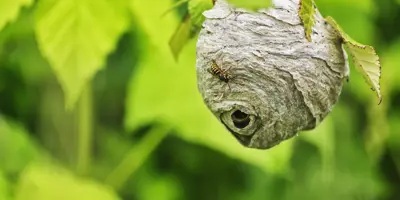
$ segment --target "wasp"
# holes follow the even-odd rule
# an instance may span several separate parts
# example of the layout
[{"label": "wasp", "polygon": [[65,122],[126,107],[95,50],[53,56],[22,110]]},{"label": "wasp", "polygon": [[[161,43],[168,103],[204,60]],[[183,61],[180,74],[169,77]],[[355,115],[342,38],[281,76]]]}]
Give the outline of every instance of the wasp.
[{"label": "wasp", "polygon": [[211,66],[208,70],[208,72],[219,78],[219,80],[223,81],[223,82],[227,83],[232,79],[232,75],[229,73],[227,73],[228,68],[227,70],[225,70],[221,69],[216,63],[215,61],[212,61],[212,65]]},{"label": "wasp", "polygon": [[211,67],[208,70],[208,72],[217,77],[219,80],[224,82],[228,84],[229,89],[230,89],[229,82],[232,78],[232,75],[226,71],[230,70],[228,69],[224,70],[220,68],[214,60],[213,59]]}]

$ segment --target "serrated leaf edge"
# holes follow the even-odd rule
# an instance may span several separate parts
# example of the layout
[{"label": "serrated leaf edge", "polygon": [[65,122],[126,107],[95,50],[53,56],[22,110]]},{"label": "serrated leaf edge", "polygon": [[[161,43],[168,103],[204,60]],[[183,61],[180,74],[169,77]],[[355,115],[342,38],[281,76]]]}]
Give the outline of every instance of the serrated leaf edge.
[{"label": "serrated leaf edge", "polygon": [[[380,90],[381,70],[381,66],[380,59],[375,50],[374,47],[368,45],[364,45],[360,43],[357,42],[344,32],[344,31],[331,16],[325,17],[325,21],[331,25],[347,47],[347,48],[351,55],[353,60],[354,66],[355,66],[357,71],[362,74],[364,79],[367,83],[368,85],[372,86],[371,90],[375,91],[376,94],[379,100],[378,104],[379,106],[382,102],[382,96]],[[377,61],[376,59],[377,64],[379,67],[378,74],[379,72],[379,79],[377,84],[373,84],[371,77],[365,70],[359,62],[356,62],[356,58],[353,51],[352,52],[351,48],[357,48],[365,50],[365,49],[370,48],[373,55],[376,56]],[[368,62],[370,61],[365,61]]]}]

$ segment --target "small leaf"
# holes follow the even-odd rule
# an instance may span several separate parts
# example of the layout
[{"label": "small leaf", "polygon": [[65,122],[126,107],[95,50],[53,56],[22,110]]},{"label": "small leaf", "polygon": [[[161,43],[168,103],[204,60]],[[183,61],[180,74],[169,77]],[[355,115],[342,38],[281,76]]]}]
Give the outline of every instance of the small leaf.
[{"label": "small leaf", "polygon": [[380,62],[379,57],[376,53],[374,48],[372,46],[364,45],[359,43],[354,40],[348,35],[343,30],[332,17],[328,16],[326,20],[337,32],[347,47],[349,51],[352,56],[354,64],[356,68],[362,75],[371,89],[375,91],[377,95],[379,100],[379,104],[381,103],[382,99],[380,88],[381,65]]},{"label": "small leaf", "polygon": [[121,162],[107,178],[105,182],[112,186],[116,189],[120,189],[126,182],[132,174],[134,174],[137,169],[147,160],[150,155],[158,146],[163,139],[167,136],[171,129],[168,124],[166,127],[164,124],[159,126],[155,127],[150,131],[146,135],[140,142],[132,147]]},{"label": "small leaf", "polygon": [[[172,52],[176,60],[177,60],[180,53],[182,49],[190,39],[192,39],[198,31],[202,24],[206,20],[202,13],[207,10],[212,8],[213,4],[213,0],[188,0],[188,13],[184,17],[182,21],[178,26],[176,30],[169,41],[169,45]],[[173,6],[176,7],[176,5]]]},{"label": "small leaf", "polygon": [[73,200],[86,200],[90,199],[103,200],[118,200],[120,199],[113,190],[105,186],[90,180],[77,177],[69,171],[49,163],[45,163],[37,164],[35,163],[26,168],[21,175],[15,191],[15,200]]},{"label": "small leaf", "polygon": [[43,54],[48,60],[52,67],[64,91],[66,100],[66,107],[71,110],[78,99],[85,85],[88,84],[97,71],[101,69],[105,64],[106,56],[115,48],[116,42],[121,34],[127,29],[129,17],[124,7],[120,1],[108,0],[99,0],[93,1],[89,0],[71,1],[47,0],[41,0],[38,6],[35,30],[40,49]]},{"label": "small leaf", "polygon": [[228,0],[228,2],[232,4],[236,7],[241,8],[243,8],[255,11],[256,10],[263,8],[267,8],[271,6],[271,0]]},{"label": "small leaf", "polygon": [[34,1],[35,0],[0,0],[0,31],[5,27],[7,23],[14,21],[18,16],[21,8],[25,6],[27,7],[32,5]]},{"label": "small leaf", "polygon": [[352,55],[356,68],[363,76],[367,82],[372,88],[376,93],[379,99],[379,104],[381,103],[382,99],[382,97],[380,91],[380,83],[381,67],[379,58],[375,51],[375,49],[371,46],[359,46],[352,43],[347,43],[348,45],[347,47]]},{"label": "small leaf", "polygon": [[188,10],[190,15],[191,21],[194,26],[201,27],[202,23],[205,21],[205,17],[203,16],[203,12],[212,8],[213,6],[213,1],[211,0],[190,0],[188,3]]},{"label": "small leaf", "polygon": [[169,46],[172,52],[175,59],[177,60],[180,53],[183,48],[186,44],[192,37],[195,34],[191,34],[192,27],[190,15],[186,14],[183,20],[178,26],[178,27],[172,36],[169,42]]},{"label": "small leaf", "polygon": [[312,31],[313,26],[314,28],[315,20],[315,9],[313,0],[301,0],[300,3],[299,12],[299,16],[303,23],[307,40],[311,42],[312,41],[311,37]]}]

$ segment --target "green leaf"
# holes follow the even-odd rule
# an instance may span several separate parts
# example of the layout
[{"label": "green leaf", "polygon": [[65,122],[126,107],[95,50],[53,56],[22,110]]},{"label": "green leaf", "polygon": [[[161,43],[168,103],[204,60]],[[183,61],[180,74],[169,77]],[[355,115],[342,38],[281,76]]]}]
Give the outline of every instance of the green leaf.
[{"label": "green leaf", "polygon": [[141,140],[138,144],[134,145],[126,154],[123,160],[107,178],[105,182],[117,189],[121,188],[129,178],[148,158],[151,153],[157,148],[160,143],[167,135],[170,131],[169,125],[166,126],[162,125],[158,127],[155,127],[150,131],[146,134],[145,138]]},{"label": "green leaf", "polygon": [[[317,0],[318,6],[318,10],[326,16],[334,16],[335,21],[339,24],[342,29],[346,31],[346,34],[350,35],[358,41],[362,41],[366,44],[371,43],[377,38],[376,26],[372,20],[370,20],[371,16],[370,14],[376,12],[378,8],[374,0],[365,0],[361,1],[357,0],[325,0],[322,2]],[[356,71],[351,78],[351,84],[346,85],[348,91],[352,93],[355,99],[359,102],[367,104],[376,98],[374,94],[371,95],[371,91],[366,86],[363,76],[359,75]],[[349,56],[349,61],[354,68],[352,57],[348,51],[346,51]],[[382,63],[386,70],[387,66]],[[385,74],[385,81],[386,79],[388,74]],[[346,49],[344,44],[342,48]]]},{"label": "green leaf", "polygon": [[[258,167],[267,172],[285,174],[292,151],[292,141],[287,141],[268,151],[262,151],[243,147],[224,127],[207,108],[197,88],[195,60],[196,53],[195,40],[191,40],[182,51],[181,59],[176,63],[166,42],[180,19],[171,15],[160,20],[154,16],[159,17],[166,7],[170,7],[173,2],[162,0],[150,1],[134,1],[132,8],[140,23],[146,32],[150,43],[145,45],[142,57],[138,63],[136,72],[130,81],[126,103],[125,127],[130,131],[138,128],[145,124],[152,123],[156,121],[171,125],[176,131],[177,136],[189,142],[203,145],[221,152],[229,156]],[[161,27],[164,32],[159,32]],[[150,5],[158,5],[153,7]]]},{"label": "green leaf", "polygon": [[15,196],[15,200],[73,200],[86,200],[90,199],[103,200],[118,200],[120,199],[113,190],[108,187],[87,179],[80,178],[68,171],[60,167],[46,163],[42,163],[40,164],[33,164],[30,166],[21,174],[20,179],[16,187]]},{"label": "green leaf", "polygon": [[267,7],[271,6],[271,0],[229,0],[227,1],[235,6],[235,7],[248,9],[251,10],[257,10],[263,8],[269,8]]},{"label": "green leaf", "polygon": [[315,13],[314,1],[312,0],[301,0],[300,3],[299,12],[299,16],[303,23],[307,40],[311,42],[312,41],[311,37],[312,31],[313,26],[314,28],[315,20]]},{"label": "green leaf", "polygon": [[20,172],[25,166],[36,158],[38,154],[38,151],[36,146],[32,141],[25,129],[20,125],[9,120],[4,119],[0,115],[0,170],[2,170],[6,173],[15,174]]},{"label": "green leaf", "polygon": [[188,3],[188,9],[192,23],[194,26],[201,27],[202,23],[205,21],[205,17],[203,16],[203,12],[212,8],[213,6],[213,1],[211,0],[190,0]]},{"label": "green leaf", "polygon": [[0,0],[0,31],[5,27],[7,23],[14,21],[19,16],[20,10],[21,8],[25,6],[27,7],[32,5],[34,1],[35,0]]},{"label": "green leaf", "polygon": [[213,4],[212,0],[188,0],[188,12],[183,19],[170,39],[169,44],[171,50],[176,60],[180,53],[189,40],[193,38],[198,31],[205,19],[204,15],[203,17],[203,12],[212,8]]},{"label": "green leaf", "polygon": [[183,48],[191,38],[194,34],[191,34],[192,27],[190,15],[188,14],[187,13],[183,20],[178,26],[178,27],[172,36],[169,42],[169,45],[175,59],[177,60],[179,55]]},{"label": "green leaf", "polygon": [[379,57],[376,53],[374,48],[371,46],[361,44],[352,39],[349,35],[347,35],[344,31],[336,22],[332,17],[328,16],[326,20],[335,30],[343,40],[343,41],[351,55],[356,68],[362,75],[371,89],[375,91],[377,95],[379,100],[379,104],[381,103],[382,99],[380,88],[381,65],[380,62]]},{"label": "green leaf", "polygon": [[33,16],[34,9],[22,9],[18,17],[14,22],[9,24],[4,27],[4,29],[0,30],[0,50],[1,52],[1,48],[5,48],[5,44],[11,40],[17,40],[22,39],[28,36],[33,35],[33,27],[34,21],[32,16]]},{"label": "green leaf", "polygon": [[[212,0],[185,0],[183,1],[178,1],[174,6],[173,4],[172,9],[177,7],[184,3],[188,2],[188,13],[184,17],[171,37],[169,43],[170,48],[176,60],[177,60],[180,53],[183,48],[187,43],[191,39],[195,36],[205,19],[204,15],[203,17],[203,12],[207,10],[212,8],[213,4]],[[171,11],[170,8],[167,12]]]},{"label": "green leaf", "polygon": [[96,72],[102,68],[105,64],[106,56],[114,50],[117,41],[121,34],[127,29],[129,18],[122,1],[106,0],[99,0],[95,1],[89,0],[73,1],[41,0],[38,6],[35,30],[40,48],[43,54],[48,60],[52,67],[64,91],[66,100],[66,107],[72,109],[79,97],[85,85],[89,83]]},{"label": "green leaf", "polygon": [[[136,21],[141,27],[140,29],[151,43],[152,46],[157,47],[168,47],[163,49],[170,53],[168,46],[168,42],[176,29],[173,28],[177,27],[179,21],[177,15],[166,15],[160,18],[165,11],[166,8],[171,8],[175,2],[172,0],[162,0],[148,1],[136,0],[131,2],[130,9],[131,7],[131,12],[134,16]],[[140,40],[144,40],[141,37]]]}]

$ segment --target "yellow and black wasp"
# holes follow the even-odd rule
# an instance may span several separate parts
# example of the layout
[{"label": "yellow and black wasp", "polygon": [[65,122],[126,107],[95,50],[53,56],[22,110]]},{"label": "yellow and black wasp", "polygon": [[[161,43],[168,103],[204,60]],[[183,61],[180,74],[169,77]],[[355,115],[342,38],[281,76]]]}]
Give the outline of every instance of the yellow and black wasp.
[{"label": "yellow and black wasp", "polygon": [[230,70],[228,69],[224,70],[220,68],[214,60],[213,59],[211,67],[208,70],[208,72],[217,77],[219,80],[224,82],[228,84],[229,89],[230,89],[229,82],[232,78],[232,75],[226,71]]}]

